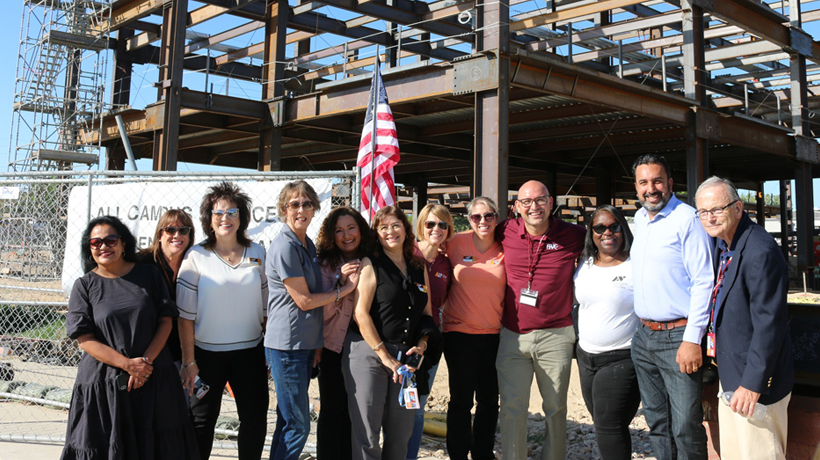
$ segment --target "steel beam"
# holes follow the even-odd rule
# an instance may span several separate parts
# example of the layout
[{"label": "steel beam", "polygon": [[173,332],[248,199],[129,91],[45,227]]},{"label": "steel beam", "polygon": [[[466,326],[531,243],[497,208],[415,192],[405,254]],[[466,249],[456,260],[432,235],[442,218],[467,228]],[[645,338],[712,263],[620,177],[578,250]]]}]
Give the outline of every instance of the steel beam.
[{"label": "steel beam", "polygon": [[[494,77],[496,88],[475,92],[475,141],[472,191],[474,196],[486,196],[492,198],[502,210],[508,205],[509,141],[509,116],[510,68],[509,52],[510,48],[509,5],[502,2],[487,2],[478,8],[477,29],[481,31],[476,40],[476,48],[478,52],[487,52],[486,57],[489,65],[484,68],[497,74]],[[472,69],[479,69],[483,67],[476,66]],[[476,72],[470,72],[474,77]]]},{"label": "steel beam", "polygon": [[683,0],[681,5],[683,30],[683,58],[684,92],[686,97],[694,102],[695,110],[691,115],[693,122],[686,127],[686,159],[687,181],[687,196],[690,205],[695,205],[695,197],[698,186],[708,177],[708,140],[699,133],[698,126],[707,125],[706,129],[699,131],[708,133],[717,130],[717,120],[715,116],[707,115],[702,109],[707,103],[706,87],[709,83],[709,75],[705,69],[705,23],[703,17],[703,9],[690,0]]},{"label": "steel beam", "polygon": [[92,29],[100,32],[108,30],[116,30],[125,25],[149,15],[162,8],[167,4],[172,3],[172,0],[130,0],[132,1],[119,2],[111,13],[110,20],[102,22],[92,26]]},{"label": "steel beam", "polygon": [[568,20],[626,6],[640,3],[644,0],[604,0],[589,4],[578,7],[541,14],[510,24],[510,32],[516,32],[564,20]]},{"label": "steel beam", "polygon": [[159,83],[159,97],[164,100],[164,113],[162,130],[155,133],[153,156],[153,171],[175,171],[177,167],[177,150],[182,93],[185,36],[187,18],[188,0],[175,0],[170,7],[163,10],[163,36],[161,50],[161,61]]},{"label": "steel beam", "polygon": [[792,207],[791,180],[779,180],[780,196],[780,217],[781,239],[781,249],[786,261],[790,260],[790,247],[789,249],[791,238],[791,219]]},{"label": "steel beam", "polygon": [[797,242],[797,268],[799,273],[805,276],[807,289],[814,289],[814,265],[815,267],[813,242],[814,228],[813,183],[812,164],[802,161],[797,163],[795,170],[795,182]]},{"label": "steel beam", "polygon": [[[290,14],[290,8],[287,0],[275,0],[268,3],[266,9],[265,30],[264,73],[262,89],[262,97],[267,102],[274,102],[285,95],[284,84],[287,29],[288,18]],[[281,126],[273,126],[271,118],[260,124],[260,145],[257,166],[258,171],[275,171],[281,169],[281,153],[282,131]]]},{"label": "steel beam", "polygon": [[116,107],[120,107],[130,105],[130,99],[131,79],[133,71],[133,63],[128,57],[126,51],[126,40],[135,34],[133,29],[123,29],[118,32],[118,38],[117,45],[113,54],[114,61],[113,66],[113,88],[111,96],[111,102]]}]

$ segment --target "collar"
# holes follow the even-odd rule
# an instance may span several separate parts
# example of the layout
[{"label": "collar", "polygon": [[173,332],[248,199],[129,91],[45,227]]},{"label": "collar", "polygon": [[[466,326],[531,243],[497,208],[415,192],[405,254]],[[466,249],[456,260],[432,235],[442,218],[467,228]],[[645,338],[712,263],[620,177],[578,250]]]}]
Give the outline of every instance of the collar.
[{"label": "collar", "polygon": [[[734,234],[731,244],[729,248],[732,252],[738,247],[739,241],[747,231],[750,225],[754,224],[751,219],[745,211],[743,211],[737,227]],[[725,246],[725,242],[722,240],[719,241]]]},{"label": "collar", "polygon": [[[539,238],[542,236],[547,236],[547,239],[551,239],[551,235],[554,235],[554,230],[560,220],[555,218],[551,213],[548,218],[549,226],[548,230],[545,235],[538,236],[534,235],[530,235],[534,238]],[[524,224],[523,218],[520,217],[516,220],[519,220],[519,237],[523,239],[527,237],[528,231],[527,233],[525,222]]]},{"label": "collar", "polygon": [[310,238],[306,236],[304,247],[301,241],[292,229],[286,224],[285,224],[282,232],[289,241],[298,246],[308,248],[310,244]]}]

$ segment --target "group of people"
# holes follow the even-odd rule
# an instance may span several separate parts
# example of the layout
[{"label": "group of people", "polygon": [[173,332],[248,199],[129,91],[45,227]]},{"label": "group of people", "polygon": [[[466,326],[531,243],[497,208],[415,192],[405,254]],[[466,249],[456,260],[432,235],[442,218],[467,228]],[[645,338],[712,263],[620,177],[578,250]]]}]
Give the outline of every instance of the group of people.
[{"label": "group of people", "polygon": [[[583,228],[553,216],[553,198],[545,185],[532,180],[521,187],[514,205],[515,218],[501,220],[502,212],[491,198],[477,197],[466,205],[470,230],[455,234],[452,216],[445,206],[430,203],[418,213],[414,226],[397,207],[381,208],[368,223],[356,209],[334,208],[323,221],[315,244],[306,233],[321,202],[312,187],[302,180],[286,184],[278,197],[278,212],[285,225],[266,251],[248,238],[251,199],[232,182],[212,186],[199,206],[204,240],[196,245],[192,218],[182,210],[169,210],[160,220],[151,246],[137,253],[133,234],[114,216],[91,220],[81,240],[86,274],[76,282],[69,300],[67,330],[84,351],[73,393],[64,458],[208,459],[225,386],[229,385],[239,416],[238,458],[259,460],[265,444],[269,372],[276,388],[276,422],[269,458],[298,460],[310,430],[309,382],[318,374],[321,407],[317,428],[318,458],[404,460],[418,457],[426,402],[442,354],[449,370],[450,401],[447,412],[447,449],[451,459],[493,460],[496,428],[500,422],[503,459],[527,459],[527,420],[533,375],[542,397],[546,423],[542,459],[565,459],[567,399],[572,357],[577,357],[584,400],[593,418],[602,459],[630,459],[632,450],[628,426],[642,401],[655,454],[660,459],[707,459],[700,398],[704,358],[700,342],[707,337],[720,370],[722,390],[735,393],[720,413],[723,458],[785,458],[786,412],[792,384],[791,349],[786,328],[787,267],[772,238],[748,219],[730,181],[709,178],[697,192],[697,210],[674,198],[669,168],[662,156],[645,155],[632,167],[641,208],[636,215],[634,238],[619,208],[599,206]],[[749,419],[756,402],[770,406],[765,418]]]}]

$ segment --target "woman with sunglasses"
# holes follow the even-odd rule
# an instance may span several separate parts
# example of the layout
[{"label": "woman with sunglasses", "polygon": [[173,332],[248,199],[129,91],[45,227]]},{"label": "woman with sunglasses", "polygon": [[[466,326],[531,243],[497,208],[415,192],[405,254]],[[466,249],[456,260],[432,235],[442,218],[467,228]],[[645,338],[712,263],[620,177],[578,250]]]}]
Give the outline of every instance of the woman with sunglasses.
[{"label": "woman with sunglasses", "polygon": [[[348,407],[348,397],[344,386],[341,366],[343,346],[355,305],[355,296],[350,294],[323,307],[324,328],[323,332],[324,346],[317,351],[321,371],[318,378],[321,407],[317,424],[317,456],[325,460],[351,460],[351,425]],[[324,290],[332,290],[345,283],[349,275],[358,271],[363,258],[371,255],[372,242],[369,228],[361,213],[349,207],[341,207],[333,210],[323,222],[317,240],[317,250],[322,276]]]},{"label": "woman with sunglasses", "polygon": [[308,389],[312,370],[316,365],[315,350],[323,347],[323,306],[341,302],[342,298],[353,292],[358,281],[358,266],[347,272],[346,279],[327,290],[323,289],[322,276],[315,245],[307,234],[315,212],[320,209],[320,200],[313,187],[302,179],[285,185],[279,195],[278,209],[286,225],[272,241],[268,252],[267,273],[270,288],[268,324],[265,340],[267,362],[275,384],[277,403],[276,425],[272,440],[270,458],[274,460],[298,460],[307,439],[310,428],[310,413]]},{"label": "woman with sunglasses", "polygon": [[[405,460],[408,442],[412,433],[415,411],[405,408],[403,386],[409,386],[410,373],[417,371],[415,366],[402,364],[403,360],[412,358],[438,346],[440,335],[431,315],[432,311],[428,291],[429,281],[423,262],[414,255],[414,237],[411,225],[403,212],[398,207],[388,206],[381,209],[375,214],[371,227],[378,237],[379,245],[374,255],[363,260],[354,313],[355,324],[351,325],[345,343],[342,369],[348,394],[348,402],[352,426],[353,460]],[[383,433],[383,449],[379,444]]]},{"label": "woman with sunglasses", "polygon": [[[150,246],[138,252],[137,257],[137,262],[153,265],[160,271],[168,289],[172,300],[176,301],[176,281],[183,258],[188,249],[192,246],[195,235],[192,218],[187,212],[181,209],[170,209],[161,216],[157,224],[154,237]],[[179,369],[181,365],[182,354],[180,345],[177,321],[172,321],[172,329],[166,344],[175,363]]]},{"label": "woman with sunglasses", "polygon": [[[187,253],[180,268],[177,285],[177,302],[180,313],[179,328],[182,351],[182,372],[183,384],[190,394],[190,411],[203,460],[209,458],[214,440],[214,432],[220,410],[224,387],[229,383],[235,399],[240,424],[238,439],[238,458],[242,460],[257,459],[261,457],[265,441],[269,395],[263,345],[263,330],[265,323],[268,286],[265,274],[265,250],[248,238],[247,231],[251,218],[251,199],[233,183],[223,182],[209,188],[200,205],[200,224],[205,233],[205,240],[193,246]],[[210,390],[199,398],[193,391],[198,382],[209,386]]]},{"label": "woman with sunglasses", "polygon": [[81,247],[85,275],[75,282],[70,297],[66,325],[68,336],[77,340],[85,353],[80,362],[71,400],[66,440],[61,459],[119,459],[127,452],[141,458],[196,460],[198,455],[194,433],[188,418],[175,367],[165,344],[177,311],[159,271],[148,265],[135,263],[136,239],[117,217],[105,216],[91,220],[83,233]]},{"label": "woman with sunglasses", "polygon": [[638,318],[634,313],[631,259],[629,258],[632,234],[621,211],[609,204],[597,208],[589,221],[584,248],[574,278],[575,297],[579,305],[577,310],[578,342],[576,346],[576,355],[584,401],[593,418],[600,455],[603,460],[625,460],[631,458],[632,446],[628,427],[634,416],[640,402],[638,383],[630,352],[632,338],[638,326]]},{"label": "woman with sunglasses", "polygon": [[[453,265],[453,282],[443,315],[444,353],[449,371],[450,399],[447,416],[447,446],[450,457],[455,460],[466,460],[469,453],[474,460],[495,459],[493,451],[498,415],[498,380],[495,366],[506,287],[506,279],[503,248],[494,235],[500,213],[496,204],[491,198],[477,197],[468,203],[467,210],[471,230],[456,234],[448,244],[448,255]],[[475,420],[471,419],[474,397],[476,403]]]},{"label": "woman with sunglasses", "polygon": [[[432,310],[432,316],[436,324],[440,329],[441,310],[446,300],[452,278],[452,266],[444,251],[443,244],[452,237],[454,232],[452,215],[445,206],[438,204],[427,204],[418,214],[416,229],[419,240],[416,244],[415,255],[424,261],[429,283],[429,293]],[[415,373],[418,386],[420,408],[416,410],[413,431],[408,444],[407,459],[413,460],[417,459],[424,425],[424,415],[426,403],[435,378],[438,367],[438,356],[434,362],[432,354],[428,350],[421,368]]]}]

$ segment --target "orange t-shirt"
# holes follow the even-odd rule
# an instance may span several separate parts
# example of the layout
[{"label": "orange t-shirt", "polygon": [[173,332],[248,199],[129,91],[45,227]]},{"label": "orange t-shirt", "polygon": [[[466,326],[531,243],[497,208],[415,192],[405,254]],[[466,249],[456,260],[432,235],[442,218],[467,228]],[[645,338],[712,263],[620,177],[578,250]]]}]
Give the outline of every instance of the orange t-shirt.
[{"label": "orange t-shirt", "polygon": [[442,323],[444,332],[459,332],[469,334],[496,334],[500,332],[506,286],[506,275],[504,267],[504,255],[502,246],[498,241],[482,255],[476,248],[473,242],[473,230],[456,234],[447,244],[447,254],[453,267],[453,277],[448,299],[443,309],[443,318]]}]

